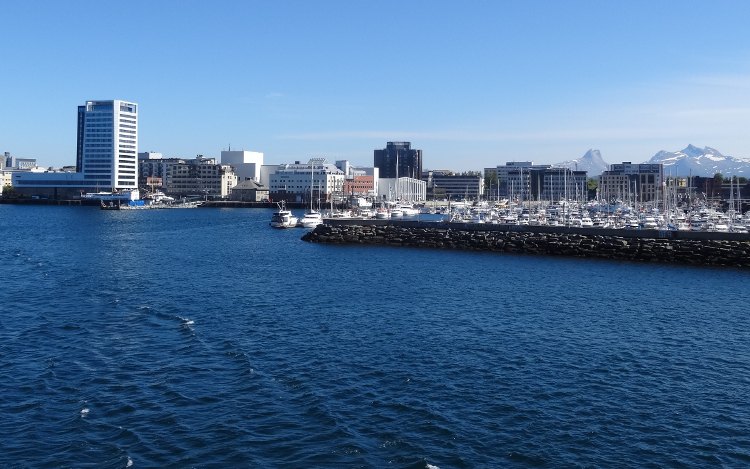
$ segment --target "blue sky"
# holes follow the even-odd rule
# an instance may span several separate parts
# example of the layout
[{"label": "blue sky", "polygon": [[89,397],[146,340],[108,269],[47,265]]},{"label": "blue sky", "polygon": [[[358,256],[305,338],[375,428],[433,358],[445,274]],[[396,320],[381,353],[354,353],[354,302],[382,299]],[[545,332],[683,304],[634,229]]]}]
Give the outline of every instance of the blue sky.
[{"label": "blue sky", "polygon": [[0,150],[24,157],[35,157],[44,166],[75,164],[76,106],[92,99],[124,99],[140,103],[139,151],[158,151],[168,156],[215,156],[228,147],[265,152],[265,163],[280,163],[320,156],[371,166],[373,150],[393,140],[406,140],[423,150],[424,166],[432,169],[477,170],[514,160],[552,163],[580,157],[590,148],[598,148],[607,162],[644,161],[660,150],[679,150],[691,143],[738,157],[750,157],[750,2],[746,1],[404,1],[204,1],[54,2],[5,0],[0,7]]}]

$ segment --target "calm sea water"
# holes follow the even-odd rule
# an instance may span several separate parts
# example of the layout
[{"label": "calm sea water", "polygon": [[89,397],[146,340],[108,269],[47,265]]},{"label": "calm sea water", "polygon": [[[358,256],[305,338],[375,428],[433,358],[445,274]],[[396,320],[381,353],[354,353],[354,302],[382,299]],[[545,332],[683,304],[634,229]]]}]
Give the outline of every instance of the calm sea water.
[{"label": "calm sea water", "polygon": [[5,467],[481,467],[614,467],[745,466],[750,464],[750,274],[737,270],[400,248],[316,245],[300,241],[303,231],[269,229],[270,210],[226,209],[106,211],[85,207],[27,207],[0,205],[2,285],[0,296],[0,466]]}]

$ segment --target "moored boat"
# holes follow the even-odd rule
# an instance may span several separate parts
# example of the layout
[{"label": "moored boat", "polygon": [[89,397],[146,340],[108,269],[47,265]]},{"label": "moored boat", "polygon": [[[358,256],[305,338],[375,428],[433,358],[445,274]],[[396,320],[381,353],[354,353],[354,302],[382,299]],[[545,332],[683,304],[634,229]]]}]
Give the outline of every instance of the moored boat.
[{"label": "moored boat", "polygon": [[322,213],[312,210],[308,212],[302,217],[298,220],[297,225],[301,227],[310,229],[315,227],[323,223]]},{"label": "moored boat", "polygon": [[102,200],[101,202],[100,200],[100,206],[101,210],[120,210],[120,201],[112,201],[106,202]]},{"label": "moored boat", "polygon": [[270,223],[271,227],[282,229],[287,228],[292,228],[296,226],[298,221],[297,217],[293,216],[292,212],[286,209],[284,201],[278,204],[279,210],[273,213]]}]

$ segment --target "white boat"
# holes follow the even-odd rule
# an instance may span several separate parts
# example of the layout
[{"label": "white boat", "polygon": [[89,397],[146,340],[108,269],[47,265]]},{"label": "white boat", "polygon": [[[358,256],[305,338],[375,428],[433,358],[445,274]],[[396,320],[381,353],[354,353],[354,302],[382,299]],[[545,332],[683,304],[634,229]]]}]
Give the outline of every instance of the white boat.
[{"label": "white boat", "polygon": [[293,215],[291,211],[286,210],[283,200],[279,205],[279,210],[273,213],[270,224],[271,227],[283,229],[284,228],[291,228],[296,227],[298,219]]},{"label": "white boat", "polygon": [[309,229],[314,228],[319,225],[323,223],[322,213],[313,210],[306,213],[303,217],[298,220],[297,225],[301,227]]},{"label": "white boat", "polygon": [[390,216],[389,212],[384,208],[382,207],[377,209],[376,214],[376,219],[386,219],[390,217]]},{"label": "white boat", "polygon": [[419,210],[415,208],[411,205],[403,204],[399,204],[395,207],[402,212],[402,216],[405,217],[415,217],[419,215]]},{"label": "white boat", "polygon": [[86,193],[81,196],[84,199],[90,199],[108,202],[113,201],[120,201],[127,202],[131,200],[140,200],[140,195],[138,189],[132,190],[125,190],[105,192],[107,191],[92,193]]},{"label": "white boat", "polygon": [[143,197],[144,200],[151,204],[170,204],[176,201],[173,197],[167,195],[160,191],[156,191],[148,194]]},{"label": "white boat", "polygon": [[713,226],[709,227],[708,231],[721,232],[730,232],[729,227],[727,224],[721,223],[715,223],[717,224],[713,224]]},{"label": "white boat", "polygon": [[[297,220],[296,226],[308,229],[312,229],[323,223],[323,216],[321,212],[315,210],[313,207],[314,191],[313,193],[314,173],[314,164],[311,164],[310,196],[310,207],[303,217]],[[314,159],[310,159],[311,163],[315,161]]]}]

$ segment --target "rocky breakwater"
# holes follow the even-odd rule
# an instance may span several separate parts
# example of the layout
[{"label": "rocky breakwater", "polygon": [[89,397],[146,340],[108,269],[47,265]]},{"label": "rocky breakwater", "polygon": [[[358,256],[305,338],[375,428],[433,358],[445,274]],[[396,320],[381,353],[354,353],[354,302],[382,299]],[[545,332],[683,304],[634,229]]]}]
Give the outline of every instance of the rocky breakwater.
[{"label": "rocky breakwater", "polygon": [[620,260],[750,268],[750,235],[738,236],[729,234],[588,229],[580,229],[560,227],[525,227],[505,225],[482,225],[408,222],[391,222],[383,223],[347,220],[337,220],[320,225],[303,236],[302,240],[320,243],[361,244],[449,249],[478,250],[483,251],[597,258]]}]

